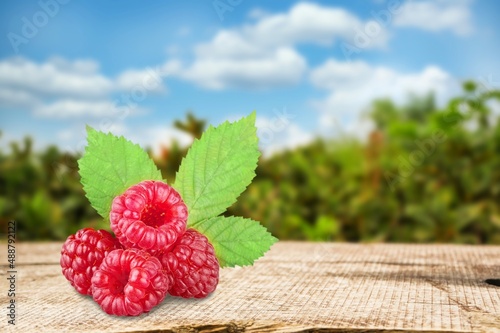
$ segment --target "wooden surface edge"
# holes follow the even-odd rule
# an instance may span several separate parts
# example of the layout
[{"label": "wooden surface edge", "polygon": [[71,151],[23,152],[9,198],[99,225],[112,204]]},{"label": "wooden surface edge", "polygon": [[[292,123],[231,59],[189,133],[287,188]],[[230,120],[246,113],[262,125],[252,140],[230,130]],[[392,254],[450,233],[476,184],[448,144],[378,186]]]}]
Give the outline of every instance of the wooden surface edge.
[{"label": "wooden surface edge", "polygon": [[119,333],[244,333],[319,333],[399,333],[403,332],[434,333],[457,333],[457,331],[441,330],[419,330],[397,329],[372,329],[359,327],[347,328],[323,327],[296,325],[292,325],[272,323],[238,322],[227,322],[229,323],[213,324],[187,325],[174,327],[170,329],[152,330],[128,331],[116,332]]},{"label": "wooden surface edge", "polygon": [[[89,301],[75,294],[61,275],[58,265],[60,243],[23,243],[19,248],[20,296],[18,300],[26,309],[33,308],[34,326],[23,332],[63,332],[76,331],[67,326],[56,329],[56,325],[66,325],[71,322],[57,315],[68,304],[79,304],[82,315],[72,312],[71,316],[83,324],[93,322],[83,332],[163,333],[274,332],[282,333],[323,332],[419,332],[423,333],[446,332],[477,332],[500,333],[500,290],[485,283],[485,278],[500,277],[500,246],[369,244],[281,242],[252,267],[223,270],[218,296],[198,303],[183,301],[166,304],[134,322],[105,316],[94,308],[88,308]],[[434,310],[439,311],[435,317],[440,326],[425,324],[424,320],[435,314]],[[209,308],[215,309],[214,316],[206,315]],[[234,316],[231,311],[243,310],[240,316]],[[179,322],[171,313],[179,312]],[[405,306],[409,309],[405,312],[397,309]],[[54,318],[54,322],[46,322],[45,318]],[[186,310],[193,310],[192,315],[186,315]],[[402,320],[389,322],[397,316]],[[0,264],[0,269],[6,270],[6,265]],[[307,322],[299,322],[303,315]],[[73,324],[71,328],[84,328]],[[252,293],[240,292],[249,289]],[[1,295],[2,302],[6,295]]]}]

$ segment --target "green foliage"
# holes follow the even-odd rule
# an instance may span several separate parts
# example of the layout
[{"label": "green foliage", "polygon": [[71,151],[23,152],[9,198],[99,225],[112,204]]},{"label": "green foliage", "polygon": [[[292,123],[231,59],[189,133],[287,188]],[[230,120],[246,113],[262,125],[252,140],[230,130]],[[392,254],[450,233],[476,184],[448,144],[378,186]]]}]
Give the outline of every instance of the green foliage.
[{"label": "green foliage", "polygon": [[[181,164],[176,181],[176,186],[188,208],[189,214],[188,226],[196,228],[207,236],[214,247],[221,266],[251,265],[258,258],[264,254],[277,239],[273,237],[257,222],[235,217],[226,218],[218,215],[224,212],[246,188],[254,177],[259,155],[254,112],[249,116],[233,123],[226,122],[218,127],[210,127],[192,146]],[[96,131],[89,126],[85,154],[78,161],[82,183],[87,197],[94,208],[107,221],[113,200],[131,186],[145,180],[162,180],[161,173],[143,149],[124,138]],[[49,202],[36,194],[34,203],[44,217],[51,213]],[[187,116],[191,123],[201,123],[195,121],[192,115]],[[192,130],[187,125],[186,130]]]},{"label": "green foliage", "polygon": [[206,235],[213,245],[221,267],[228,267],[252,265],[254,261],[268,251],[271,245],[277,241],[260,223],[249,219],[245,219],[241,217],[227,217],[219,216],[197,223],[195,227],[198,231]]},{"label": "green foliage", "polygon": [[255,123],[256,115],[254,111],[251,115],[233,123],[226,122],[217,127],[210,126],[203,134],[200,139],[195,141],[184,158],[177,173],[174,187],[178,190],[189,210],[188,226],[196,229],[206,235],[214,247],[221,267],[251,265],[255,260],[263,255],[277,239],[273,237],[258,222],[238,217],[223,217],[218,215],[224,212],[232,204],[251,182],[254,177],[259,155]]},{"label": "green foliage", "polygon": [[[377,127],[364,141],[344,137],[330,141],[318,140],[304,147],[260,160],[253,182],[224,215],[235,215],[259,221],[275,236],[281,239],[356,241],[484,243],[500,244],[500,128],[499,115],[491,110],[492,100],[500,101],[500,90],[485,90],[481,83],[467,83],[463,95],[452,99],[442,108],[436,107],[431,96],[410,100],[409,105],[398,106],[390,100],[376,101],[372,106],[370,115]],[[0,223],[5,231],[8,219],[18,219],[18,236],[22,239],[60,239],[84,226],[103,227],[103,221],[89,205],[80,184],[76,162],[80,155],[59,152],[54,146],[40,153],[32,152],[30,140],[11,145],[10,154],[0,150]],[[162,151],[155,161],[165,178],[172,184],[186,150],[175,143]],[[198,133],[198,125],[185,125],[185,131]],[[188,120],[183,123],[199,124],[201,120]]]},{"label": "green foliage", "polygon": [[377,127],[364,142],[343,138],[330,141],[319,140],[305,147],[276,155],[259,163],[256,179],[235,205],[229,210],[228,215],[237,213],[263,222],[274,235],[281,239],[356,241],[491,243],[500,243],[500,122],[497,114],[492,113],[489,107],[492,99],[499,99],[496,91],[480,91],[476,89],[452,100],[442,109],[436,107],[432,95],[417,99],[413,96],[407,105],[397,106],[389,100],[374,101],[370,114]]},{"label": "green foliage", "polygon": [[7,230],[7,224],[10,219],[17,219],[17,236],[19,240],[48,239],[65,239],[68,235],[85,226],[100,228],[106,226],[88,203],[79,180],[77,164],[78,154],[63,153],[53,146],[40,153],[33,153],[32,148],[31,138],[26,138],[22,143],[11,143],[11,152],[8,156],[0,150],[0,226],[3,230]]},{"label": "green foliage", "polygon": [[189,211],[188,226],[195,227],[199,222],[223,213],[249,185],[254,177],[259,155],[255,123],[255,112],[249,116],[233,123],[226,122],[216,128],[210,126],[199,140],[195,141],[189,150],[179,169],[174,186],[178,190],[187,206]]},{"label": "green foliage", "polygon": [[162,180],[161,173],[143,149],[122,137],[117,137],[109,133],[107,134],[99,132],[89,127],[87,129],[87,137],[88,143],[83,156],[78,162],[81,178],[81,182],[88,198],[91,204],[104,219],[108,220],[113,198],[123,193],[127,188],[144,180]]}]

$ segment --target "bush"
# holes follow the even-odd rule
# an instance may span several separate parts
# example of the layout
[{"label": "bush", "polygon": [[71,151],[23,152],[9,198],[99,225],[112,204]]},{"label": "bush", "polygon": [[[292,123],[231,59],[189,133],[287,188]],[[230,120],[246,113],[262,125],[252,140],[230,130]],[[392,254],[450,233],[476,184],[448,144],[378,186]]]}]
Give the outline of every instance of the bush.
[{"label": "bush", "polygon": [[[492,112],[492,101],[500,98],[500,91],[480,91],[472,81],[464,84],[464,95],[453,99],[442,109],[436,108],[432,94],[423,98],[412,97],[406,106],[398,106],[389,100],[374,101],[369,116],[377,126],[364,142],[344,137],[327,141],[320,139],[304,147],[281,153],[260,161],[255,180],[226,214],[250,217],[263,222],[274,235],[282,239],[353,241],[491,243],[500,244],[500,125],[499,115]],[[49,239],[61,240],[83,226],[107,227],[88,202],[80,185],[77,164],[78,155],[60,152],[56,147],[51,147],[40,153],[33,153],[31,139],[27,138],[21,143],[12,143],[10,154],[0,151],[0,224],[5,231],[8,219],[18,220],[18,238],[25,240]],[[156,161],[166,179],[172,182],[186,149],[181,148],[174,142],[170,149],[165,148]],[[176,122],[176,126],[199,138],[206,123],[189,114],[186,122]]]}]

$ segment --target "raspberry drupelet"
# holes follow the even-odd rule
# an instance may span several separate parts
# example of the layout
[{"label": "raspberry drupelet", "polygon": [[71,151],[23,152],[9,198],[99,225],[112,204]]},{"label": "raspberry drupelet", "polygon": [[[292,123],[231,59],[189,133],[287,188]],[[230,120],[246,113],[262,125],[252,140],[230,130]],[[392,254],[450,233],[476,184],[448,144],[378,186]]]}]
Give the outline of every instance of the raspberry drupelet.
[{"label": "raspberry drupelet", "polygon": [[188,229],[172,250],[158,256],[165,270],[169,273],[172,280],[172,285],[169,290],[169,294],[186,298],[203,298],[215,290],[218,283],[219,275],[219,263],[215,255],[213,247],[205,236],[193,229]]},{"label": "raspberry drupelet", "polygon": [[185,231],[188,214],[187,208],[178,192],[164,182],[158,181],[144,181],[129,188],[124,193],[113,200],[110,215],[111,228],[123,246],[127,248],[137,248],[145,250],[153,254],[159,251],[166,251],[170,249]]},{"label": "raspberry drupelet", "polygon": [[120,249],[112,251],[108,254],[92,278],[93,298],[101,307],[108,314],[120,316],[136,316],[149,311],[154,307],[162,302],[166,295],[170,285],[170,279],[157,258],[144,251],[137,249],[130,249],[124,250]]},{"label": "raspberry drupelet", "polygon": [[122,248],[121,244],[110,233],[105,230],[95,230],[91,228],[80,229],[76,234],[69,236],[63,245],[61,252],[60,264],[62,268],[62,273],[75,289],[80,293],[84,295],[92,295],[91,284],[91,278],[107,254],[113,250]]}]

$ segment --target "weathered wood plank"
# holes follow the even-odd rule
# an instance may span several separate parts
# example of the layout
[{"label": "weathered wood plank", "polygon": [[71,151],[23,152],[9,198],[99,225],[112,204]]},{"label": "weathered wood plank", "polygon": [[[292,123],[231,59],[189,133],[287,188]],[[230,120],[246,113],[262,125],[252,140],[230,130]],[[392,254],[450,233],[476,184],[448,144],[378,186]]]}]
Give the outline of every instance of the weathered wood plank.
[{"label": "weathered wood plank", "polygon": [[[486,284],[484,280],[488,278],[500,278],[500,247],[490,246],[351,244],[280,242],[252,267],[223,269],[219,286],[214,295],[202,300],[185,300],[171,297],[150,313],[136,318],[118,318],[105,315],[90,298],[78,295],[60,273],[59,256],[60,243],[18,244],[17,320],[15,328],[7,327],[8,331],[21,332],[237,332],[385,332],[408,331],[433,332],[500,332],[500,288]],[[1,303],[7,303],[5,278],[2,278]],[[3,249],[0,269],[4,277],[7,269],[5,253]],[[0,328],[8,325],[3,313]]]}]

